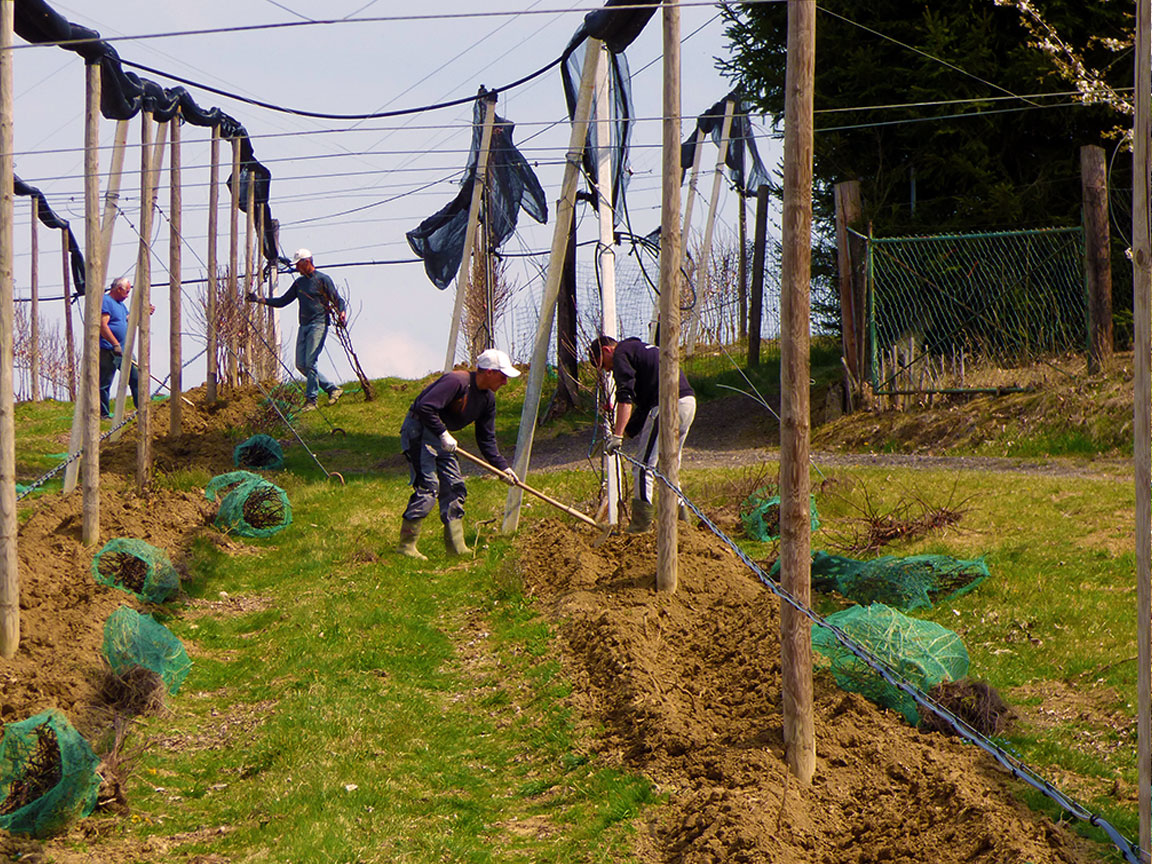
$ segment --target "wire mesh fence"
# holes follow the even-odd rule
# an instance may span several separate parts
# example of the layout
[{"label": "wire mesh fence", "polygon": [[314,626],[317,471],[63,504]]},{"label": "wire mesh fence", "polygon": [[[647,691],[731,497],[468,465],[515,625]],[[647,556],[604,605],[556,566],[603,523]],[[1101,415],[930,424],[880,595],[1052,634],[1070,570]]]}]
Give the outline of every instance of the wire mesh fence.
[{"label": "wire mesh fence", "polygon": [[1028,365],[1046,357],[1087,349],[1088,318],[1083,259],[1083,233],[1079,227],[1022,231],[891,238],[863,237],[867,245],[869,376],[877,394],[977,389],[976,383],[967,380],[975,364],[1003,369]]}]

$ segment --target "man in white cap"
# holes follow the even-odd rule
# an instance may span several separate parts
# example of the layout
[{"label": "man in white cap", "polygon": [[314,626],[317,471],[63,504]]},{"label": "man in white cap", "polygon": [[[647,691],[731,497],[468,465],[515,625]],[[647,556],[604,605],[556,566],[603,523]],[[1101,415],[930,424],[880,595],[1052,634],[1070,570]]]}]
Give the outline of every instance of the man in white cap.
[{"label": "man in white cap", "polygon": [[484,351],[478,356],[475,371],[460,370],[446,373],[425,388],[412,403],[401,429],[401,446],[410,468],[410,481],[413,491],[403,514],[398,552],[409,557],[426,560],[416,547],[422,521],[433,510],[438,498],[446,551],[453,556],[468,553],[463,530],[464,503],[467,493],[455,451],[458,443],[451,433],[474,423],[477,447],[488,462],[505,473],[510,484],[515,484],[515,474],[499,451],[495,434],[495,393],[510,379],[520,375],[505,352],[493,348]]},{"label": "man in white cap", "polygon": [[318,393],[321,388],[328,394],[330,406],[343,395],[343,389],[320,375],[317,364],[332,317],[336,315],[339,325],[346,324],[346,308],[331,279],[314,267],[311,250],[301,248],[293,254],[292,263],[300,275],[280,298],[261,298],[252,291],[246,296],[249,301],[280,308],[295,300],[299,301],[299,325],[296,345],[295,366],[306,378],[304,411],[314,410],[317,406]]}]

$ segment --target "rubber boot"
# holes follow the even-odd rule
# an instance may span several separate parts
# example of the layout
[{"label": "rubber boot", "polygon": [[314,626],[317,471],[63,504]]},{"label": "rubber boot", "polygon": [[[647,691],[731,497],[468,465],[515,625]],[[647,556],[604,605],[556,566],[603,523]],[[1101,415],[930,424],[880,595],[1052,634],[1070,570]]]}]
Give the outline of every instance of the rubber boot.
[{"label": "rubber boot", "polygon": [[638,499],[633,499],[631,503],[631,521],[624,531],[631,534],[644,533],[650,529],[653,521],[654,504]]},{"label": "rubber boot", "polygon": [[444,538],[445,548],[449,556],[458,556],[466,554],[470,551],[466,545],[462,519],[452,519],[444,524]]},{"label": "rubber boot", "polygon": [[692,513],[684,502],[680,502],[678,509],[678,517],[679,521],[689,526],[693,526],[694,524]]},{"label": "rubber boot", "polygon": [[427,557],[418,551],[416,544],[421,528],[421,520],[413,520],[403,519],[400,534],[400,542],[396,551],[405,556],[420,560],[427,560]]}]

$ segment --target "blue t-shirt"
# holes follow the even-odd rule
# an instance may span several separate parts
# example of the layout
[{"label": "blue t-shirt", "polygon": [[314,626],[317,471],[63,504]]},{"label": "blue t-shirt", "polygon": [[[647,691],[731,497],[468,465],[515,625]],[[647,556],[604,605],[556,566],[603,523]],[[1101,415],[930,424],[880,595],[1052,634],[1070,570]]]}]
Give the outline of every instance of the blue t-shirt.
[{"label": "blue t-shirt", "polygon": [[[128,320],[128,309],[124,303],[113,298],[109,294],[105,294],[102,303],[102,315],[109,316],[108,326],[112,333],[122,345],[126,339]],[[100,341],[100,347],[109,350],[113,349],[114,345],[101,336]]]}]

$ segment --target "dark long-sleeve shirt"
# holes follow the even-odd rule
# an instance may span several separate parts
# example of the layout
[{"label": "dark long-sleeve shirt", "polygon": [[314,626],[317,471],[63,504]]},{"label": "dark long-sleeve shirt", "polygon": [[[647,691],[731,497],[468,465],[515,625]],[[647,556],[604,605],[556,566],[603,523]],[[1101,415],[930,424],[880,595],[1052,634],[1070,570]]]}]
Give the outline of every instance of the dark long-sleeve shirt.
[{"label": "dark long-sleeve shirt", "polygon": [[337,292],[331,278],[315,269],[309,276],[300,275],[285,293],[278,298],[268,298],[262,301],[269,306],[281,308],[295,300],[299,301],[299,324],[304,325],[320,323],[330,324],[330,310],[343,311],[345,307],[344,301]]},{"label": "dark long-sleeve shirt", "polygon": [[[648,414],[659,403],[659,348],[633,336],[617,343],[613,354],[612,373],[616,388],[616,402],[634,405],[625,433],[631,438],[640,431]],[[694,392],[681,369],[679,384],[679,397],[694,396]]]},{"label": "dark long-sleeve shirt", "polygon": [[476,373],[461,370],[444,374],[424,389],[413,402],[409,412],[418,418],[424,427],[437,436],[446,430],[453,432],[473,423],[477,446],[486,460],[496,468],[506,471],[508,464],[498,449],[495,433],[495,395],[492,391],[480,389],[476,383]]}]

